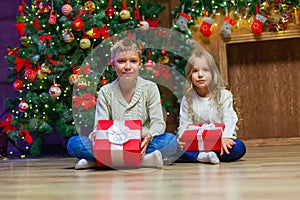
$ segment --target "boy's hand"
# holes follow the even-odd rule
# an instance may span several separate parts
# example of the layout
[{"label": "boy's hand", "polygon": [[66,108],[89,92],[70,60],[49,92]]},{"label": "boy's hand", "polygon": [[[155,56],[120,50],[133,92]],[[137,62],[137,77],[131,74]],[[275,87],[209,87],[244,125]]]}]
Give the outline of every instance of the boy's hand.
[{"label": "boy's hand", "polygon": [[141,135],[142,139],[141,148],[141,154],[145,154],[146,152],[146,148],[147,150],[148,145],[152,139],[152,135],[149,133],[142,133],[142,137]]},{"label": "boy's hand", "polygon": [[220,155],[221,157],[224,153],[224,150],[226,154],[230,154],[229,149],[230,149],[236,144],[233,140],[232,138],[222,138],[221,145],[221,151]]},{"label": "boy's hand", "polygon": [[178,146],[178,147],[180,150],[184,150],[185,148],[185,142],[182,141],[181,136],[177,138]]}]

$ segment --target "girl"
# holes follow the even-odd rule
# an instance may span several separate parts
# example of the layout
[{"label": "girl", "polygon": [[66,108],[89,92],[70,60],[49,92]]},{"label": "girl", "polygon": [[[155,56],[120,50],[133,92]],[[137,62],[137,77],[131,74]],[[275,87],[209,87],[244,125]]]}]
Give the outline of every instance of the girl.
[{"label": "girl", "polygon": [[178,145],[180,150],[183,150],[185,144],[181,139],[182,134],[189,124],[194,124],[223,123],[225,126],[222,136],[221,143],[221,150],[219,151],[200,152],[196,151],[184,152],[181,158],[196,162],[203,162],[216,164],[220,161],[228,162],[238,160],[245,154],[246,150],[244,143],[240,140],[237,139],[237,133],[236,135],[238,118],[233,106],[233,98],[231,92],[225,89],[220,73],[213,57],[207,51],[200,51],[192,54],[186,67],[186,83],[184,91],[184,96],[181,102],[180,109],[180,121],[178,131]]},{"label": "girl", "polygon": [[93,154],[93,143],[95,139],[95,133],[98,120],[125,120],[138,119],[142,120],[142,135],[141,152],[143,156],[141,165],[145,167],[153,167],[162,168],[164,159],[175,153],[178,146],[175,135],[171,133],[164,133],[166,126],[163,116],[162,108],[160,102],[160,94],[157,85],[150,81],[144,79],[139,76],[139,70],[142,65],[142,54],[139,43],[132,39],[126,38],[117,42],[111,50],[112,61],[112,65],[116,72],[118,77],[115,81],[100,88],[96,107],[94,132],[90,134],[89,138],[81,136],[73,136],[69,141],[67,146],[69,154],[80,159],[74,169],[82,169],[96,166],[96,160]]}]

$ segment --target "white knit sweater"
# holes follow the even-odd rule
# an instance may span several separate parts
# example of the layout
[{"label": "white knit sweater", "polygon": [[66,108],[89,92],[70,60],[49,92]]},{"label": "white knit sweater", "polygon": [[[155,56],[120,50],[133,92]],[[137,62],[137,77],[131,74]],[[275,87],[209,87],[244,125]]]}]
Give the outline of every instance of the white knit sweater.
[{"label": "white knit sweater", "polygon": [[142,131],[144,133],[149,133],[153,136],[161,134],[165,132],[166,125],[163,116],[162,107],[160,103],[160,94],[158,88],[156,84],[148,80],[138,77],[134,95],[130,103],[127,103],[120,90],[119,83],[118,79],[117,79],[111,83],[101,87],[98,96],[95,115],[95,123],[94,130],[96,130],[98,120],[141,120],[143,128]]},{"label": "white knit sweater", "polygon": [[195,118],[194,116],[193,120],[191,116],[188,112],[188,103],[185,97],[183,97],[181,102],[180,109],[180,118],[179,122],[178,135],[181,136],[189,124],[194,124],[217,123],[225,123],[225,128],[222,137],[225,138],[231,138],[235,139],[237,137],[236,132],[238,129],[236,125],[238,118],[236,113],[233,107],[233,100],[231,92],[227,90],[222,90],[221,93],[220,104],[221,102],[221,116],[217,111],[217,106],[213,99],[200,97],[195,91],[191,95],[193,103],[193,110]]}]

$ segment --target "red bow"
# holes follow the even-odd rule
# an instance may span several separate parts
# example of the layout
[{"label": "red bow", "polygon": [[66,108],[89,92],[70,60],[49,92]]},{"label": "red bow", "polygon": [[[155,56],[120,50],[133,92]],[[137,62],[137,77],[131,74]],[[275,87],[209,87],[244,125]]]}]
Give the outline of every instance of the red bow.
[{"label": "red bow", "polygon": [[45,42],[46,39],[48,43],[49,46],[50,44],[50,40],[52,39],[52,35],[45,35],[43,36],[38,36],[38,38],[41,42]]},{"label": "red bow", "polygon": [[40,13],[48,12],[52,9],[51,8],[49,4],[51,3],[48,2],[46,3],[44,3],[44,6],[43,4],[39,10]]},{"label": "red bow", "polygon": [[7,134],[8,131],[15,131],[17,128],[16,127],[11,125],[12,123],[12,115],[7,115],[7,117],[6,115],[7,119],[2,121],[0,121],[0,127],[4,127],[2,128],[2,132],[5,132]]},{"label": "red bow", "polygon": [[167,79],[169,78],[169,74],[170,68],[164,68],[164,66],[159,64],[157,67],[157,69],[154,74],[154,77],[157,78],[161,75],[165,78]]},{"label": "red bow", "polygon": [[91,93],[87,93],[81,97],[79,96],[73,96],[73,107],[78,109],[81,106],[83,106],[85,110],[88,110],[90,108],[94,108],[96,104],[96,99]]},{"label": "red bow", "polygon": [[107,32],[108,30],[108,26],[104,25],[106,26],[104,26],[101,28],[93,28],[93,32],[94,34],[90,37],[93,38],[99,38],[101,35],[106,39],[110,37],[109,33]]},{"label": "red bow", "polygon": [[29,134],[28,130],[20,130],[19,133],[21,137],[24,137],[24,140],[30,144],[34,141],[33,140],[30,134]]},{"label": "red bow", "polygon": [[18,52],[19,48],[12,48],[14,49],[10,48],[7,48],[7,54],[10,56],[18,56]]},{"label": "red bow", "polygon": [[76,71],[76,74],[81,74],[83,72],[87,75],[88,75],[92,72],[94,72],[90,69],[90,65],[86,65],[86,66],[78,68]]},{"label": "red bow", "polygon": [[32,68],[32,63],[31,65],[30,60],[29,58],[25,59],[18,57],[16,57],[15,62],[15,69],[18,73],[22,68],[24,65],[25,67],[25,69],[29,69]]}]

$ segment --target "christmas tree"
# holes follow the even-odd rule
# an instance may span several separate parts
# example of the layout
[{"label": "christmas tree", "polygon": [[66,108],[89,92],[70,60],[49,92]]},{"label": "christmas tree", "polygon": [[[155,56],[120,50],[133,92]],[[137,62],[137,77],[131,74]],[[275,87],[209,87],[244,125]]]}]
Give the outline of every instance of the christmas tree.
[{"label": "christmas tree", "polygon": [[[91,127],[91,122],[86,115],[93,116],[97,94],[89,92],[87,88],[93,83],[97,89],[114,79],[115,75],[108,62],[105,72],[100,72],[100,80],[90,82],[89,75],[94,72],[90,64],[83,64],[84,59],[90,54],[92,50],[105,40],[118,33],[141,27],[145,29],[158,25],[158,18],[164,7],[152,0],[129,1],[121,0],[114,1],[92,0],[34,0],[28,5],[22,0],[19,9],[21,15],[17,17],[16,29],[20,36],[20,47],[8,47],[8,55],[6,59],[10,65],[9,69],[11,73],[7,80],[13,83],[13,88],[19,92],[19,97],[6,100],[12,114],[7,116],[7,119],[0,124],[11,139],[22,138],[29,143],[31,155],[40,155],[40,148],[43,142],[44,136],[55,131],[62,136],[67,138],[81,131],[81,127]],[[74,115],[72,108],[78,109]],[[72,94],[74,89],[76,93]]]}]

